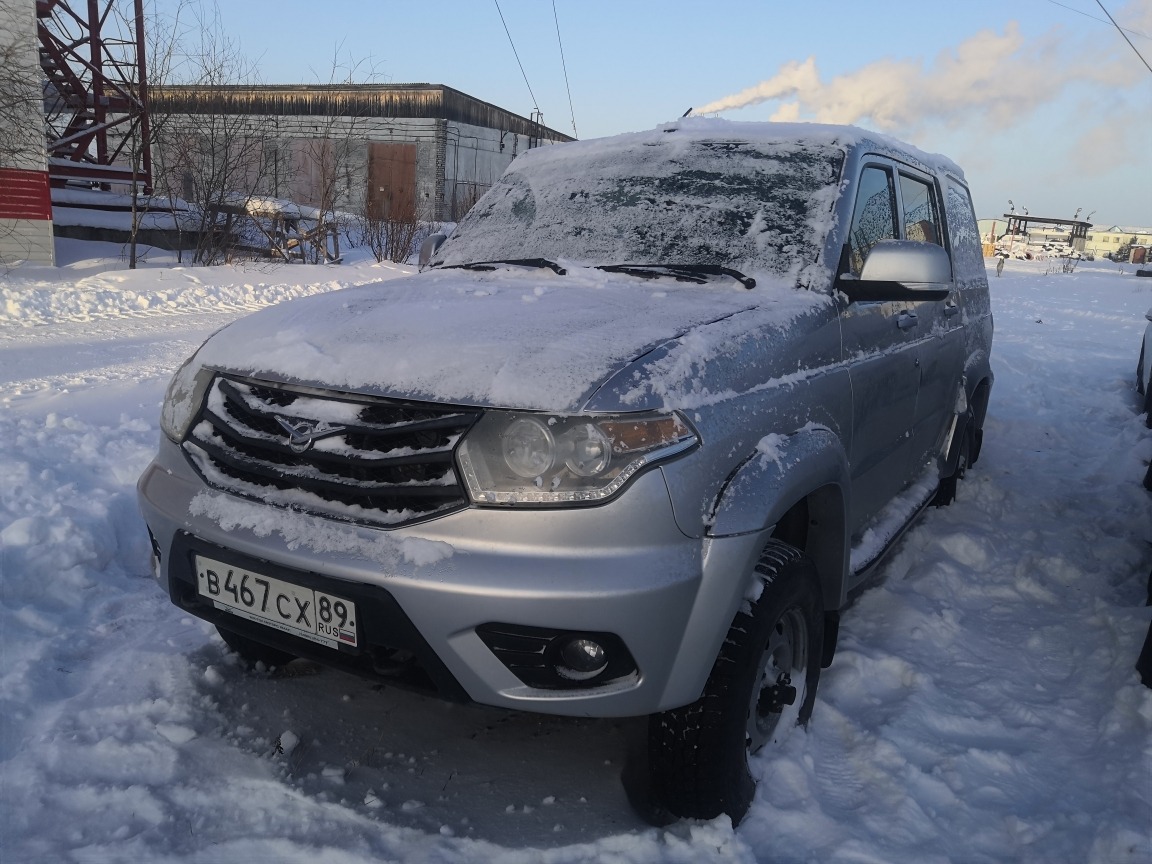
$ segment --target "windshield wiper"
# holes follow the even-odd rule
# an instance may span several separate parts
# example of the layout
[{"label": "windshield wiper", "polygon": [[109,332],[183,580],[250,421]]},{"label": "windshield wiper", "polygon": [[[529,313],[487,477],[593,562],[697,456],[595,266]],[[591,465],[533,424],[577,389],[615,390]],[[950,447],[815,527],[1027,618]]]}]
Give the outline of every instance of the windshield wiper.
[{"label": "windshield wiper", "polygon": [[440,269],[494,270],[498,265],[513,265],[531,267],[539,269],[549,269],[561,276],[568,274],[566,269],[555,262],[542,258],[531,258],[527,259],[507,259],[467,263],[458,265],[447,265]]},{"label": "windshield wiper", "polygon": [[617,272],[647,278],[657,278],[663,275],[669,275],[679,280],[703,284],[708,281],[701,276],[718,275],[729,276],[737,280],[747,289],[754,289],[756,280],[734,269],[719,265],[701,264],[614,264],[612,265],[599,265],[595,268],[607,272]]}]

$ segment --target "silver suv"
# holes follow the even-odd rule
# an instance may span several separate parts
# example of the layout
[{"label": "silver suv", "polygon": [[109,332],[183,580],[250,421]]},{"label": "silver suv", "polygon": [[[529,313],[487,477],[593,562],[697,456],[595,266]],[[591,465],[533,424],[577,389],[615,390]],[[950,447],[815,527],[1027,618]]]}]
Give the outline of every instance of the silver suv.
[{"label": "silver suv", "polygon": [[977,459],[991,384],[992,318],[977,225],[962,171],[948,160],[852,127],[684,120],[653,131],[540,148],[520,156],[442,245],[426,243],[424,271],[409,278],[287,302],[241,320],[211,337],[175,375],[163,405],[161,450],[138,484],[159,580],[177,606],[216,625],[227,644],[249,662],[279,665],[302,656],[453,699],[552,714],[605,717],[649,715],[650,780],[668,812],[684,817],[743,816],[753,795],[747,756],[812,713],[820,669],[832,660],[840,611],[874,564],[924,506],[949,502],[966,467]]}]

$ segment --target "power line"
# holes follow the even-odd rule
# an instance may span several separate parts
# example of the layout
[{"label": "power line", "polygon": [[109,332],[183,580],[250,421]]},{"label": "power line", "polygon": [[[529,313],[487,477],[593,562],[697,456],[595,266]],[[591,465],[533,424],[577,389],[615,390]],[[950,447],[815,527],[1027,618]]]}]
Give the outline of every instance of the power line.
[{"label": "power line", "polygon": [[[1107,23],[1105,20],[1090,14],[1084,11],[1054,0],[1047,0],[1052,4],[1081,15],[1102,23]],[[1119,28],[1122,30],[1145,39],[1152,39],[1152,37],[1147,34],[1127,28]]]},{"label": "power line", "polygon": [[552,4],[557,35],[564,76],[570,108],[574,137],[578,138],[574,116],[574,110],[567,73],[566,65],[557,14],[555,0],[552,0]]},{"label": "power line", "polygon": [[497,9],[511,46],[523,76],[525,83],[528,88],[536,112],[541,113],[533,92],[526,75],[502,12],[498,0],[493,0]]},{"label": "power line", "polygon": [[1107,16],[1117,30],[1148,69],[1152,73],[1152,65],[1149,65],[1148,61],[1143,57],[1124,31],[1116,22],[1100,0],[1097,0],[1097,3]]}]

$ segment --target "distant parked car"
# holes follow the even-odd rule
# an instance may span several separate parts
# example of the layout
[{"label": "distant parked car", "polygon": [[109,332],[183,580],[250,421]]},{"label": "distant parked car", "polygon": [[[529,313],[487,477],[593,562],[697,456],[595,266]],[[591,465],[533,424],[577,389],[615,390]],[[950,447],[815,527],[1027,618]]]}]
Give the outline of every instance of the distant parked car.
[{"label": "distant parked car", "polygon": [[302,656],[459,700],[567,716],[648,716],[651,785],[669,812],[686,817],[744,816],[755,790],[747,756],[811,715],[820,671],[833,657],[840,608],[922,507],[952,501],[958,480],[979,455],[991,384],[992,317],[979,233],[964,175],[953,162],[854,127],[684,120],[648,132],[533,149],[520,156],[442,244],[422,250],[429,266],[419,275],[281,304],[234,323],[208,340],[175,375],[162,409],[160,453],[138,482],[158,579],[177,606],[211,622],[243,658],[277,664]]}]

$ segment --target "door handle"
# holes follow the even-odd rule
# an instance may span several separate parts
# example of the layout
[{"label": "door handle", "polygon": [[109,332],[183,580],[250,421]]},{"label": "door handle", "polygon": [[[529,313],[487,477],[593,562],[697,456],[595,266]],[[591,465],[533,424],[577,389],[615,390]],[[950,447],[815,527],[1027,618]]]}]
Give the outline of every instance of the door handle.
[{"label": "door handle", "polygon": [[897,318],[897,326],[902,330],[907,330],[912,328],[918,326],[918,316],[914,313],[905,311],[900,313]]},{"label": "door handle", "polygon": [[951,317],[955,315],[960,311],[958,305],[953,301],[949,301],[944,307],[944,316]]}]

